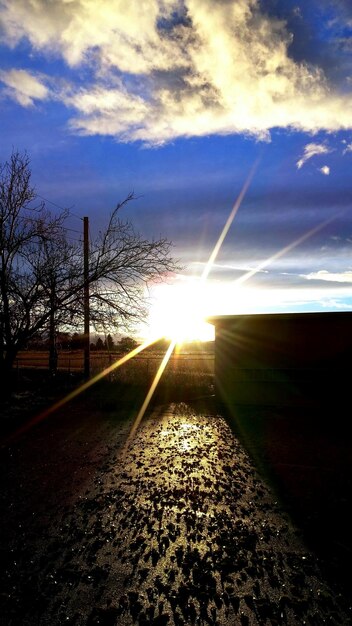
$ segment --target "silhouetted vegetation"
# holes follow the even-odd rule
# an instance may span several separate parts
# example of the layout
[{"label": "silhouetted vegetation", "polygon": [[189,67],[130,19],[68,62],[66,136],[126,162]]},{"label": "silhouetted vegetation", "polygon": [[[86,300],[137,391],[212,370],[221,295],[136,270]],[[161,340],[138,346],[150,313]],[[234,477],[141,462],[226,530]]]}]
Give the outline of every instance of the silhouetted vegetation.
[{"label": "silhouetted vegetation", "polygon": [[[57,340],[59,331],[76,331],[82,327],[84,285],[90,284],[90,323],[98,331],[128,327],[145,316],[145,298],[142,286],[152,281],[162,280],[165,274],[175,270],[177,266],[171,256],[171,243],[163,238],[149,241],[134,231],[131,222],[119,218],[120,210],[135,197],[131,192],[112,212],[107,225],[90,244],[88,263],[88,277],[83,276],[83,245],[79,242],[70,242],[65,224],[69,211],[62,211],[57,215],[52,215],[39,200],[32,183],[29,156],[15,151],[7,162],[0,166],[0,373],[6,389],[9,389],[10,375],[18,351],[25,348],[30,340],[44,336],[49,340],[50,348],[49,365],[54,372],[57,368]],[[107,350],[113,347],[107,338]]]}]

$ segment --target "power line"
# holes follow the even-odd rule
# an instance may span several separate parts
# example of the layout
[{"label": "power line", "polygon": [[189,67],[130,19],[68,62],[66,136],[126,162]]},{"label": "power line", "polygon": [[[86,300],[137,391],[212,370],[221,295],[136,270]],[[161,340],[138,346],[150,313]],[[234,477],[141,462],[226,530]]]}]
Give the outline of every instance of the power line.
[{"label": "power line", "polygon": [[62,226],[61,228],[65,229],[64,230],[76,233],[81,234],[81,231],[74,229]]},{"label": "power line", "polygon": [[[25,221],[34,222],[38,221],[37,218],[32,218],[28,216],[17,216],[16,219]],[[63,230],[80,234],[81,235],[82,234],[81,230],[74,229],[61,225],[60,224],[60,228]]]},{"label": "power line", "polygon": [[36,194],[39,198],[49,203],[63,211],[68,210],[72,216],[76,217],[78,219],[82,220],[84,219],[73,212],[72,212],[71,208],[65,207],[63,207],[52,201],[44,197],[39,194]]}]

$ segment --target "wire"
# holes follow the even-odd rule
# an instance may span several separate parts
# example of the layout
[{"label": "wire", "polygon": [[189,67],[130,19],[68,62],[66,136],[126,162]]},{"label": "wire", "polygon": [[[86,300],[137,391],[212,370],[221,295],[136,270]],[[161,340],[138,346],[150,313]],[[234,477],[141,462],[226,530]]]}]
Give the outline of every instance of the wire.
[{"label": "wire", "polygon": [[[38,221],[34,218],[33,218],[26,216],[17,216],[16,219],[26,221],[35,222]],[[66,231],[74,232],[75,233],[82,234],[80,230],[74,229],[61,225],[60,228]]]},{"label": "wire", "polygon": [[76,233],[81,234],[81,231],[74,229],[62,226],[61,228],[65,229],[64,230]]},{"label": "wire", "polygon": [[61,210],[66,211],[64,210],[69,210],[71,215],[77,218],[78,219],[83,220],[83,218],[74,213],[70,208],[65,208],[50,200],[44,197],[37,193],[36,195],[41,199],[55,206]]}]

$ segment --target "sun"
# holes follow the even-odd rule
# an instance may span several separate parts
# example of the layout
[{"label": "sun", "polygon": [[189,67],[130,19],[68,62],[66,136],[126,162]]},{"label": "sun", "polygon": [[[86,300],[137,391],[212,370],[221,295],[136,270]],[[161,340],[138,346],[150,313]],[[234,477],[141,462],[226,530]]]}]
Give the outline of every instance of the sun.
[{"label": "sun", "polygon": [[271,290],[258,288],[258,286],[250,287],[246,285],[239,285],[236,280],[227,282],[214,280],[203,281],[192,277],[188,278],[184,276],[171,284],[156,285],[152,292],[152,300],[150,308],[147,329],[141,333],[144,339],[153,340],[164,337],[178,343],[197,341],[210,341],[214,339],[214,327],[205,320],[218,315],[251,314],[269,312],[276,308],[283,303],[283,290]]},{"label": "sun", "polygon": [[208,341],[214,338],[214,327],[205,321],[208,314],[208,309],[206,301],[206,294],[197,281],[190,281],[185,283],[168,285],[159,285],[155,291],[149,315],[148,332],[149,337],[164,337],[179,343],[183,343],[189,341]]}]

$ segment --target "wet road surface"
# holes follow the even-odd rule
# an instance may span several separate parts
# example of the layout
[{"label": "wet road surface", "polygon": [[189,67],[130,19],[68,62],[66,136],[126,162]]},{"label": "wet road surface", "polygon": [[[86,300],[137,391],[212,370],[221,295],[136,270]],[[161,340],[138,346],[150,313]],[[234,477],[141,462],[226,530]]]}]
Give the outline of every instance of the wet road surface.
[{"label": "wet road surface", "polygon": [[[7,519],[5,539],[2,549],[3,574],[0,623],[8,625],[62,625],[181,626],[187,624],[230,626],[238,625],[313,624],[333,624],[344,626],[351,623],[351,613],[345,600],[323,579],[317,558],[305,548],[300,535],[280,508],[270,490],[257,474],[250,459],[222,417],[195,413],[186,405],[181,403],[157,409],[143,421],[128,449],[124,445],[131,423],[111,425],[95,440],[88,441],[83,427],[67,439],[57,437],[59,480],[44,468],[51,460],[44,455],[42,460],[26,458],[27,470],[21,476],[22,496],[9,459],[20,455],[20,444],[8,451],[9,477],[13,487],[2,499]],[[70,475],[70,456],[81,450],[81,470]],[[41,488],[37,479],[40,466],[47,479]],[[51,429],[46,425],[46,438]]]}]

